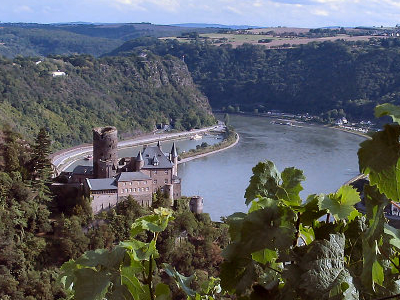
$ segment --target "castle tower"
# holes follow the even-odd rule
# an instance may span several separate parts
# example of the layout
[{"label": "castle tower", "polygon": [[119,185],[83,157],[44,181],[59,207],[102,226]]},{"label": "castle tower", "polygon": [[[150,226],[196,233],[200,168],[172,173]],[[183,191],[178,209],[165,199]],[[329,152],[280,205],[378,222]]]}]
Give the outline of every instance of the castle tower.
[{"label": "castle tower", "polygon": [[140,150],[136,158],[135,163],[135,171],[140,171],[144,165],[144,162],[143,157],[141,152]]},{"label": "castle tower", "polygon": [[173,143],[170,154],[170,159],[173,164],[174,164],[172,174],[173,172],[173,175],[177,176],[177,171],[178,155],[176,150],[175,143]]},{"label": "castle tower", "polygon": [[93,169],[95,178],[110,178],[116,175],[118,163],[117,149],[118,141],[117,129],[114,127],[108,126],[110,127],[99,127],[93,129]]},{"label": "castle tower", "polygon": [[198,196],[192,196],[189,203],[190,211],[196,214],[200,214],[203,213],[204,202],[202,197]]}]

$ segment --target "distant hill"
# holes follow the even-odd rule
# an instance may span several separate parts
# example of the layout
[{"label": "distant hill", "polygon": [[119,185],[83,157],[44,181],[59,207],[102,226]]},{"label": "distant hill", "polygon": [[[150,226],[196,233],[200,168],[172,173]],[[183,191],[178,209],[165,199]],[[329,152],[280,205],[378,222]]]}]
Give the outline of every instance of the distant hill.
[{"label": "distant hill", "polygon": [[217,24],[197,23],[183,23],[181,24],[171,24],[171,26],[185,27],[194,28],[212,28],[231,29],[235,29],[233,30],[242,29],[247,29],[251,28],[252,29],[261,28],[260,26],[240,25],[227,25]]},{"label": "distant hill", "polygon": [[123,42],[140,37],[146,36],[157,37],[178,36],[187,32],[209,33],[216,32],[221,29],[215,28],[203,28],[185,27],[165,25],[156,25],[148,23],[129,23],[107,24],[95,24],[89,23],[76,22],[72,23],[48,24],[26,23],[0,23],[0,55],[11,58],[18,55],[27,56],[46,56],[50,54],[90,54],[95,56],[99,56],[112,50],[123,44]]},{"label": "distant hill", "polygon": [[259,45],[244,44],[235,48],[228,44],[219,46],[203,42],[182,43],[176,40],[163,41],[159,39],[142,38],[127,42],[109,54],[112,55],[129,55],[147,50],[162,56],[170,54],[184,59],[196,83],[208,98],[213,108],[223,110],[229,106],[238,107],[243,111],[266,112],[275,109],[294,113],[306,112],[321,116],[321,119],[332,121],[339,116],[344,115],[354,120],[373,119],[373,109],[377,104],[388,102],[399,105],[400,101],[400,38],[373,39],[365,41],[347,42],[343,41],[311,43],[288,49],[268,49]]}]

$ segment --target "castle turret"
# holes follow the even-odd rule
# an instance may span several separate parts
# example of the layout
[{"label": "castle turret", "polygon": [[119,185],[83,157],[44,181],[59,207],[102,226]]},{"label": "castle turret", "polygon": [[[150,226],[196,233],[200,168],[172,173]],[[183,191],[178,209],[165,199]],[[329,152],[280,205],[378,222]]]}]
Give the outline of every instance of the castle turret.
[{"label": "castle turret", "polygon": [[170,159],[173,164],[174,164],[173,169],[172,171],[173,175],[177,176],[177,170],[178,156],[175,145],[175,143],[173,143],[170,154]]},{"label": "castle turret", "polygon": [[135,163],[135,171],[140,171],[144,165],[144,162],[143,157],[141,152],[140,150],[136,158]]},{"label": "castle turret", "polygon": [[117,128],[109,126],[111,127],[99,127],[93,129],[93,170],[95,178],[110,178],[116,175],[118,164],[117,148],[118,142]]},{"label": "castle turret", "polygon": [[198,196],[192,196],[189,203],[190,211],[196,214],[200,214],[203,213],[204,202],[202,197]]}]

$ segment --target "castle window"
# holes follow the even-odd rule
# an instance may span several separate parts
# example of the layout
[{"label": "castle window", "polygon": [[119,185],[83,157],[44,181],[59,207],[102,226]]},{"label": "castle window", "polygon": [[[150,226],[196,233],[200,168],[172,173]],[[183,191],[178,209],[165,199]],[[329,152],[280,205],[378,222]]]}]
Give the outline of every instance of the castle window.
[{"label": "castle window", "polygon": [[166,185],[168,183],[168,179],[165,179],[164,182]]},{"label": "castle window", "polygon": [[164,173],[167,174],[168,174],[168,170],[165,170]]},{"label": "castle window", "polygon": [[131,189],[130,187],[129,192],[132,192],[132,188]]},{"label": "castle window", "polygon": [[157,180],[153,180],[153,183],[156,184],[157,184]]},{"label": "castle window", "polygon": [[146,187],[146,191],[149,191],[149,187]]},{"label": "castle window", "polygon": [[136,192],[136,188],[133,188],[133,192]]},{"label": "castle window", "polygon": [[121,189],[121,193],[124,193],[124,191],[125,190]]}]

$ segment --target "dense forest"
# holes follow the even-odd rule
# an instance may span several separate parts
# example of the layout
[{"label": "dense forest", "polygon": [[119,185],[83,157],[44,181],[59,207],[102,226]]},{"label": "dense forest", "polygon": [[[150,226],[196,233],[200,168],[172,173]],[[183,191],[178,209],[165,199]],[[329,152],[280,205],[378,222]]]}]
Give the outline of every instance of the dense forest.
[{"label": "dense forest", "polygon": [[[151,54],[138,56],[122,57],[112,57],[97,59],[91,56],[54,56],[39,61],[39,59],[18,57],[13,60],[1,59],[0,64],[0,123],[10,125],[29,139],[41,126],[48,128],[53,141],[52,150],[63,147],[91,141],[91,129],[96,126],[112,125],[117,127],[122,136],[130,136],[154,130],[157,124],[171,124],[176,130],[189,129],[213,124],[214,120],[207,100],[195,86],[185,64],[180,60],[170,56],[161,57]],[[54,77],[51,73],[58,70],[66,74]]]},{"label": "dense forest", "polygon": [[218,28],[188,28],[175,26],[161,25],[156,25],[148,23],[124,24],[50,24],[2,23],[0,27],[0,55],[10,58],[20,55],[25,56],[46,56],[52,54],[87,54],[98,56],[111,51],[122,44],[126,41],[136,38],[146,36],[156,37],[171,36],[178,36],[184,33],[195,31],[202,33],[216,32]]},{"label": "dense forest", "polygon": [[170,54],[184,59],[195,81],[208,98],[213,109],[222,109],[229,106],[238,107],[243,111],[252,111],[264,112],[272,110],[282,110],[287,112],[300,113],[306,112],[319,115],[326,120],[345,114],[352,119],[373,118],[372,111],[376,104],[385,102],[400,103],[400,54],[400,39],[373,39],[367,42],[346,42],[342,41],[332,42],[312,43],[289,49],[268,50],[262,46],[246,44],[233,49],[231,45],[214,46],[205,42],[180,43],[174,39],[165,41],[149,38],[140,38],[126,43],[109,54],[112,55],[128,55],[146,49],[160,55]]}]

